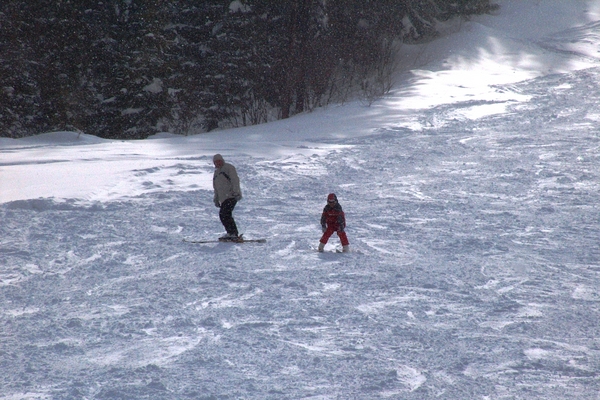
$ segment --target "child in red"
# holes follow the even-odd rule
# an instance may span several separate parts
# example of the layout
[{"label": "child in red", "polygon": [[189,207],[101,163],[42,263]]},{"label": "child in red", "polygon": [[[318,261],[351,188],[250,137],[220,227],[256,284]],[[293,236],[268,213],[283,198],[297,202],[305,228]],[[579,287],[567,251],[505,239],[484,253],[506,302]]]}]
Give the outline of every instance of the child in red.
[{"label": "child in red", "polygon": [[333,233],[336,231],[342,245],[343,252],[349,252],[349,242],[345,230],[346,225],[345,220],[345,216],[341,206],[338,202],[336,195],[334,193],[330,193],[327,198],[327,204],[324,208],[321,218],[321,223],[323,232],[323,236],[321,237],[318,249],[319,252],[323,252],[325,244],[326,244]]}]

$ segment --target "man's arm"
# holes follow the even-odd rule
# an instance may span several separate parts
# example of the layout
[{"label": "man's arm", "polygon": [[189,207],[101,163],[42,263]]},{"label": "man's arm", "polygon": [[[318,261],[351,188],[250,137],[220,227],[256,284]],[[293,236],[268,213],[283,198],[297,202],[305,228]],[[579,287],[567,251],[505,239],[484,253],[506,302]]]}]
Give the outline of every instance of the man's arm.
[{"label": "man's arm", "polygon": [[240,181],[236,170],[234,166],[231,165],[229,176],[231,180],[232,190],[234,196],[236,200],[240,200],[242,198],[242,194],[240,185]]}]

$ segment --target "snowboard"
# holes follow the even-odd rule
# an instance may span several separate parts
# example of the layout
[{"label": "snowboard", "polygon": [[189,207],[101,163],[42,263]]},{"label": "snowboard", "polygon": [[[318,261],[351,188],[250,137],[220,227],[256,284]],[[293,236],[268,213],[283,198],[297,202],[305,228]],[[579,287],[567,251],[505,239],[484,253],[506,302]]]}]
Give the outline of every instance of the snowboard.
[{"label": "snowboard", "polygon": [[335,249],[333,250],[326,250],[319,252],[317,249],[317,252],[322,254],[323,253],[343,253],[342,249]]},{"label": "snowboard", "polygon": [[183,242],[190,243],[200,244],[213,243],[234,243],[238,244],[245,243],[266,243],[267,240],[263,238],[259,239],[247,239],[240,235],[238,239],[233,240],[229,239],[211,239],[203,240],[183,239]]},{"label": "snowboard", "polygon": [[332,253],[343,253],[342,248],[337,248],[328,250],[320,251],[319,251],[317,247],[310,246],[312,250],[321,254]]}]

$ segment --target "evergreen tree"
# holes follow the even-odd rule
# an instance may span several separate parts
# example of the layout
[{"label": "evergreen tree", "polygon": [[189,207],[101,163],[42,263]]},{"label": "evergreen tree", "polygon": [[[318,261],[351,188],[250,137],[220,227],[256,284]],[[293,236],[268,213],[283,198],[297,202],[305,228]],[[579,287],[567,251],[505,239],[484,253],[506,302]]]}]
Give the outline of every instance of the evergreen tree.
[{"label": "evergreen tree", "polygon": [[187,135],[191,131],[208,131],[220,127],[255,124],[289,116],[335,101],[342,101],[359,95],[370,101],[390,89],[395,45],[398,40],[417,41],[435,34],[435,20],[487,12],[495,8],[488,0],[206,0],[143,1],[139,0],[28,0],[6,0],[0,4],[0,136],[17,137],[58,129],[73,129],[108,138],[143,138],[163,129]]}]

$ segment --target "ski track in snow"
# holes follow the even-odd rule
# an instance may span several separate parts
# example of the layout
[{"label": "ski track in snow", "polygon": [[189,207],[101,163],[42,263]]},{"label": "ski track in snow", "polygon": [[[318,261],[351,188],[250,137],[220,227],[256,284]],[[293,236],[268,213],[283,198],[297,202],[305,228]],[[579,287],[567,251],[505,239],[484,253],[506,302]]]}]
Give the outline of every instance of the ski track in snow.
[{"label": "ski track in snow", "polygon": [[[530,97],[530,101],[507,105],[507,111],[474,121],[465,116],[469,110],[490,104],[475,102],[441,105],[376,132],[372,136],[313,145],[345,145],[326,155],[300,155],[271,160],[240,156],[233,160],[241,176],[245,194],[234,214],[246,237],[268,237],[267,244],[188,244],[181,239],[214,237],[222,231],[210,190],[153,192],[154,174],[164,181],[171,174],[208,174],[210,166],[193,162],[174,168],[135,170],[130,182],[149,189],[136,197],[107,202],[43,199],[16,201],[0,205],[0,327],[0,398],[306,399],[541,398],[598,399],[600,363],[600,249],[600,139],[597,133],[600,69],[594,68],[576,72],[552,75],[496,89],[515,90]],[[316,253],[320,231],[318,222],[327,192],[335,190],[346,213],[352,254]],[[335,234],[326,250],[341,246]]]}]

